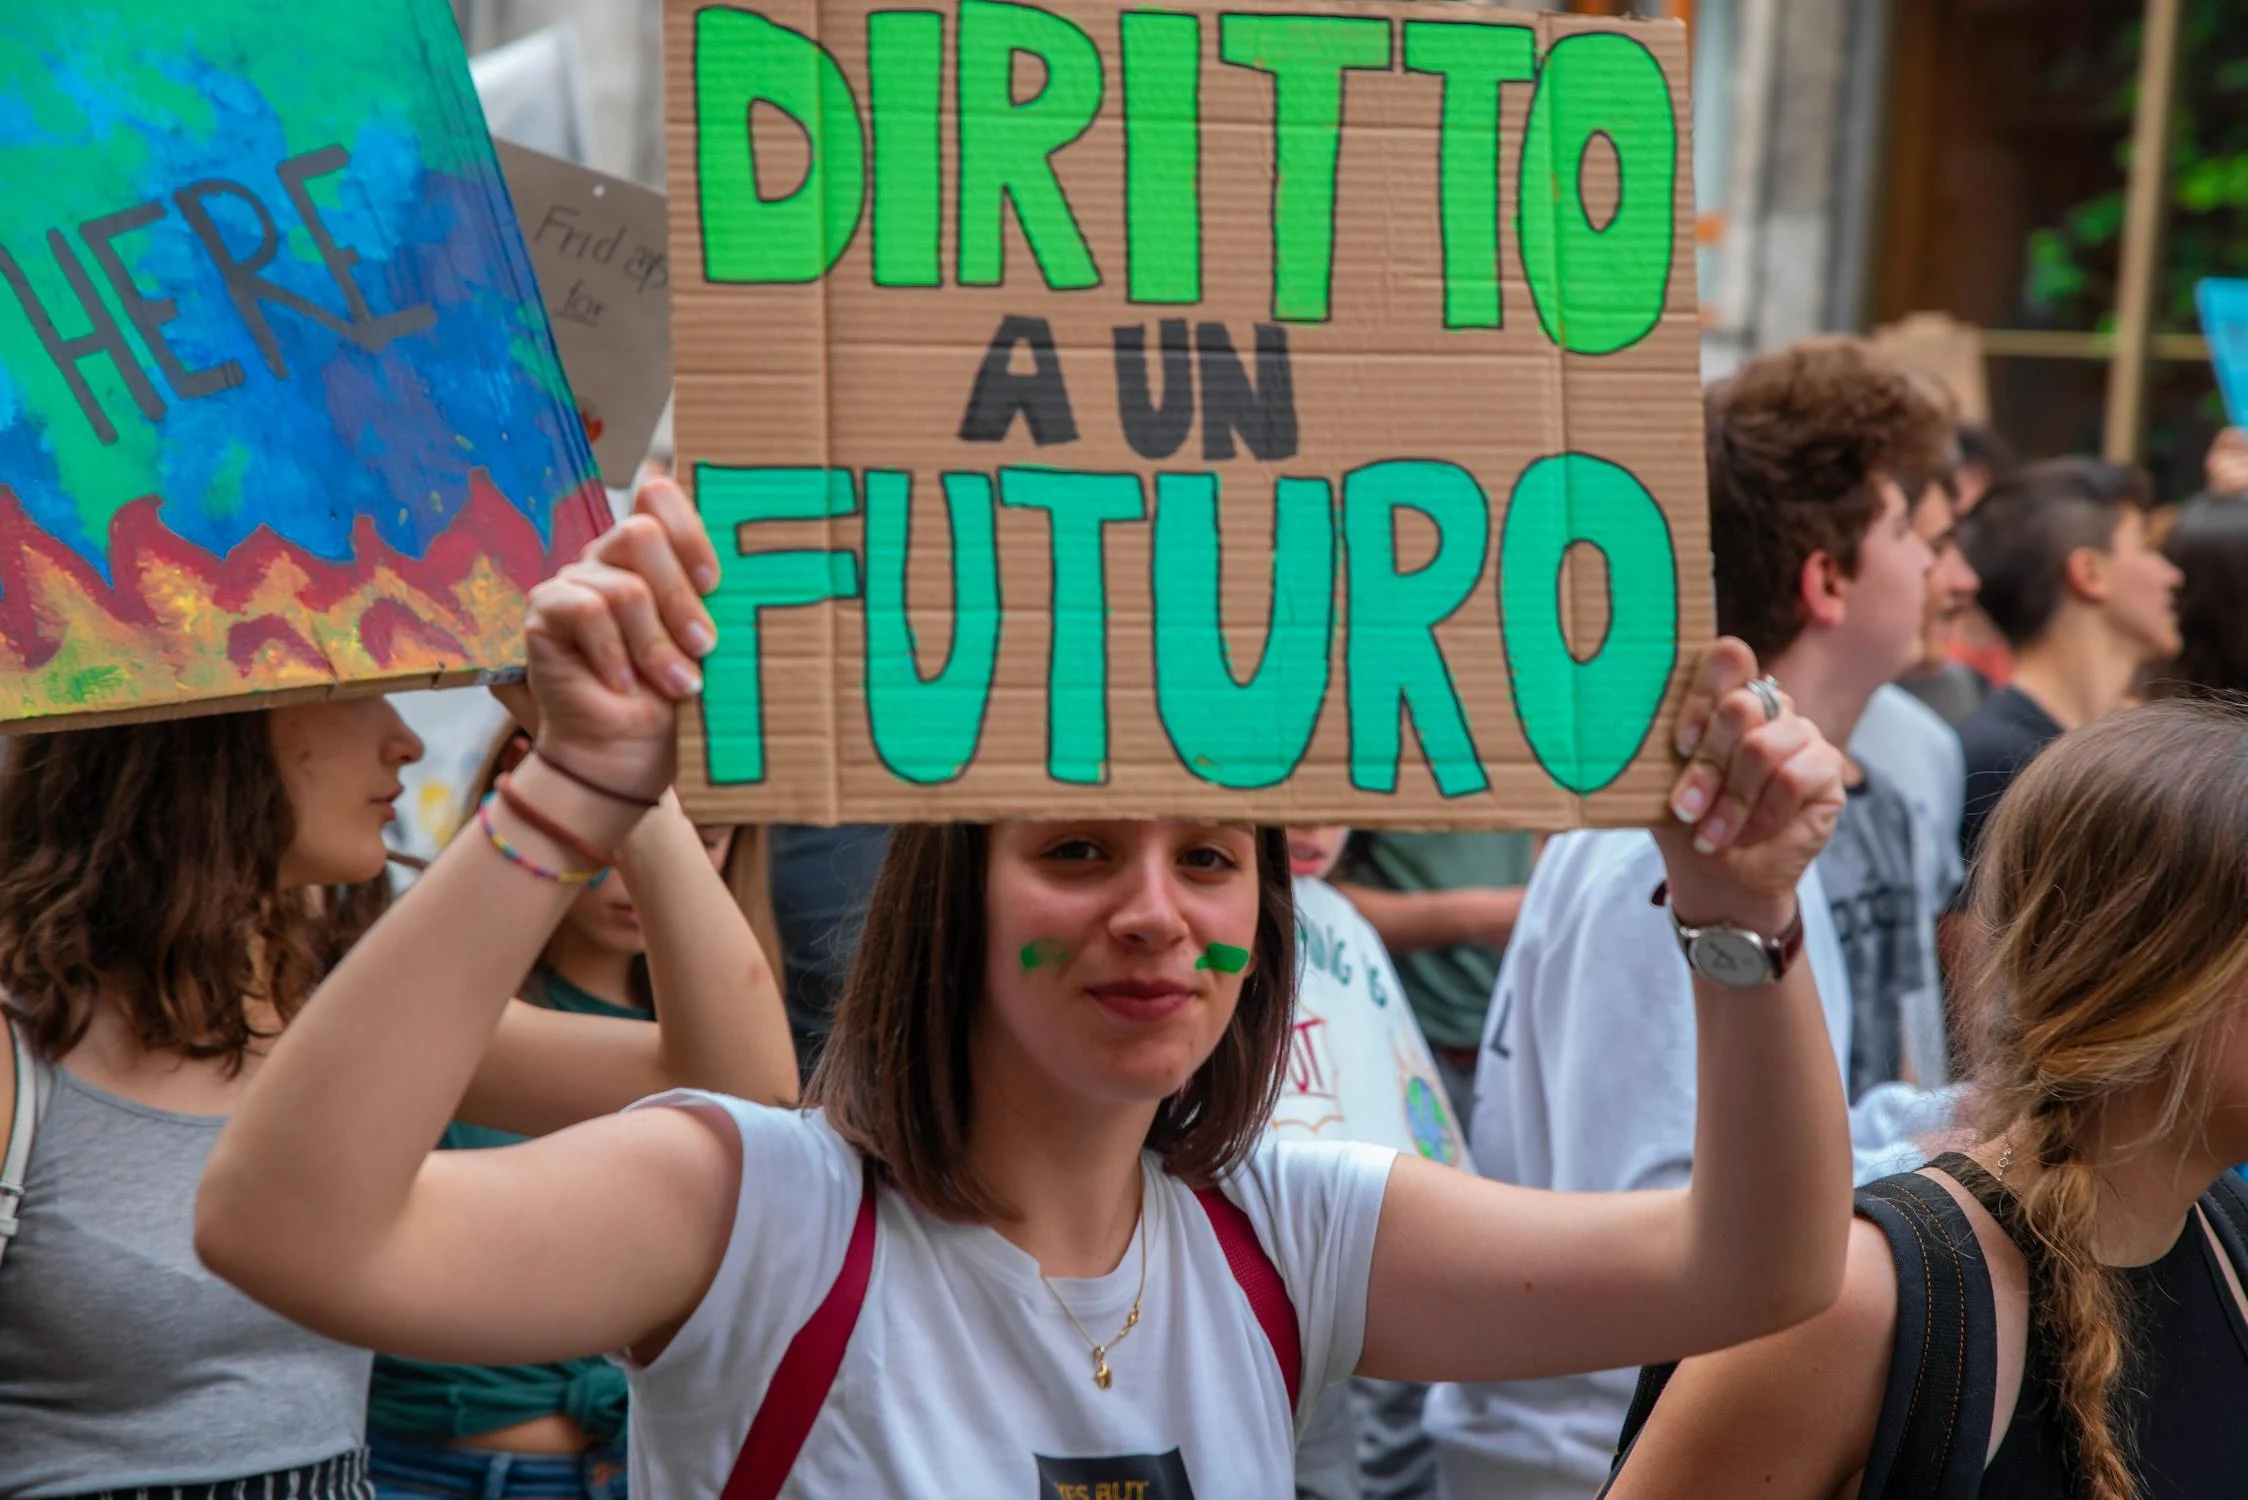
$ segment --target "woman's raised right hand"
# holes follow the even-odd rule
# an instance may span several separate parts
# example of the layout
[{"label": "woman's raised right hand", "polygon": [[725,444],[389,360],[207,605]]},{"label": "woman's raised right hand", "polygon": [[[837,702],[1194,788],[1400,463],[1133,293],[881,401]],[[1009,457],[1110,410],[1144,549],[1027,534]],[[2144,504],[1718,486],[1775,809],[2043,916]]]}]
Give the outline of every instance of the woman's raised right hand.
[{"label": "woman's raised right hand", "polygon": [[656,477],[639,488],[631,516],[589,544],[579,558],[530,592],[526,628],[529,688],[538,710],[539,742],[575,770],[606,784],[657,797],[674,779],[677,705],[702,691],[700,661],[716,644],[715,628],[702,599],[718,582],[717,557],[699,516],[675,482]]}]

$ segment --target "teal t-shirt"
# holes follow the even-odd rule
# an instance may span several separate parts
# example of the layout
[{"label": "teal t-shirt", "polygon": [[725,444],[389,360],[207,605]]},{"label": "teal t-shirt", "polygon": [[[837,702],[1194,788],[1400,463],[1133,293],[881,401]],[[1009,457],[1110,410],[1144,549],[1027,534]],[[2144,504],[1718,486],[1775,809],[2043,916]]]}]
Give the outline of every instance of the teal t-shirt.
[{"label": "teal t-shirt", "polygon": [[[373,1369],[368,1418],[372,1431],[412,1441],[441,1443],[462,1440],[546,1416],[567,1414],[597,1443],[615,1442],[624,1433],[628,1389],[623,1373],[600,1357],[545,1364],[486,1367],[440,1364],[378,1354]],[[522,999],[558,1011],[650,1021],[649,1011],[616,1006],[587,993],[542,965],[524,985]],[[481,1149],[518,1143],[523,1136],[457,1121],[444,1132],[439,1149]]]},{"label": "teal t-shirt", "polygon": [[[1414,892],[1474,887],[1512,887],[1527,884],[1536,851],[1535,835],[1516,832],[1421,833],[1362,832],[1355,837],[1334,879],[1398,891]],[[1431,1045],[1453,1049],[1478,1047],[1502,956],[1498,949],[1474,945],[1391,955],[1411,1005]]]}]

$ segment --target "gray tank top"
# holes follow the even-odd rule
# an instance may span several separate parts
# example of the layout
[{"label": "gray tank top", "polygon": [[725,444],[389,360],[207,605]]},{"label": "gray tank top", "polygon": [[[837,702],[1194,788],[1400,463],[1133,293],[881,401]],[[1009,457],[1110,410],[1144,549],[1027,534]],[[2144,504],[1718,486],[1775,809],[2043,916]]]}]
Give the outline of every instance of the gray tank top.
[{"label": "gray tank top", "polygon": [[9,1500],[238,1478],[315,1463],[361,1445],[371,1356],[306,1332],[248,1299],[201,1266],[191,1243],[196,1189],[225,1117],[170,1113],[118,1098],[57,1069],[34,1141],[19,1232],[0,1264],[0,1496]]}]

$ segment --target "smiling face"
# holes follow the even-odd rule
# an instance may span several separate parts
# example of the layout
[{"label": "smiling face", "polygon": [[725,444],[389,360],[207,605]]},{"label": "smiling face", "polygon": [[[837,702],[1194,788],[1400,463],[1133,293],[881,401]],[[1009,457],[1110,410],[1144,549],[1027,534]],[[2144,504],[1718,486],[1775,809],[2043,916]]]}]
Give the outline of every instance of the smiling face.
[{"label": "smiling face", "polygon": [[283,886],[356,884],[380,875],[389,856],[382,833],[396,817],[394,804],[402,789],[400,771],[423,755],[423,744],[384,696],[275,707],[269,714],[270,743],[293,813],[294,835],[281,861],[280,876]]},{"label": "smiling face", "polygon": [[1246,825],[1111,822],[1015,823],[992,827],[986,873],[987,950],[985,1004],[977,1022],[978,1072],[1030,1070],[1059,1092],[1109,1103],[1157,1102],[1175,1093],[1212,1053],[1233,1018],[1248,970],[1229,971],[1235,953],[1255,953],[1261,902],[1256,833]]}]

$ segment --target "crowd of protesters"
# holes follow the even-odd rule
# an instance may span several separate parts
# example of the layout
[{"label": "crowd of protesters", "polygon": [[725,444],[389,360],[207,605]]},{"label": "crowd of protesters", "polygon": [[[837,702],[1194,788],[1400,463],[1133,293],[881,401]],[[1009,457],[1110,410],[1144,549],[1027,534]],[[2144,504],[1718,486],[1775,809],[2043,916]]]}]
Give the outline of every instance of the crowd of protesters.
[{"label": "crowd of protesters", "polygon": [[[1669,823],[1652,831],[1412,833],[1089,820],[836,830],[696,826],[671,792],[677,712],[699,692],[715,551],[679,488],[651,478],[627,519],[531,597],[529,678],[451,846],[407,883],[384,840],[417,738],[381,697],[24,737],[0,765],[0,976],[15,1059],[0,1160],[0,1498],[753,1497],[875,1494],[1588,1500],[1595,1495],[2178,1497],[2230,1493],[2248,1470],[2248,1205],[2228,1169],[2248,1158],[2248,702],[2248,455],[2237,433],[2211,451],[2208,493],[2167,505],[2138,470],[2074,456],[2019,463],[1936,385],[1858,340],[1828,338],[1764,355],[1708,389],[1705,427],[1719,643],[1689,665]],[[1362,1019],[1336,1069],[1405,1078],[1401,1116],[1372,1134],[1292,1108],[1306,1013]]]}]

